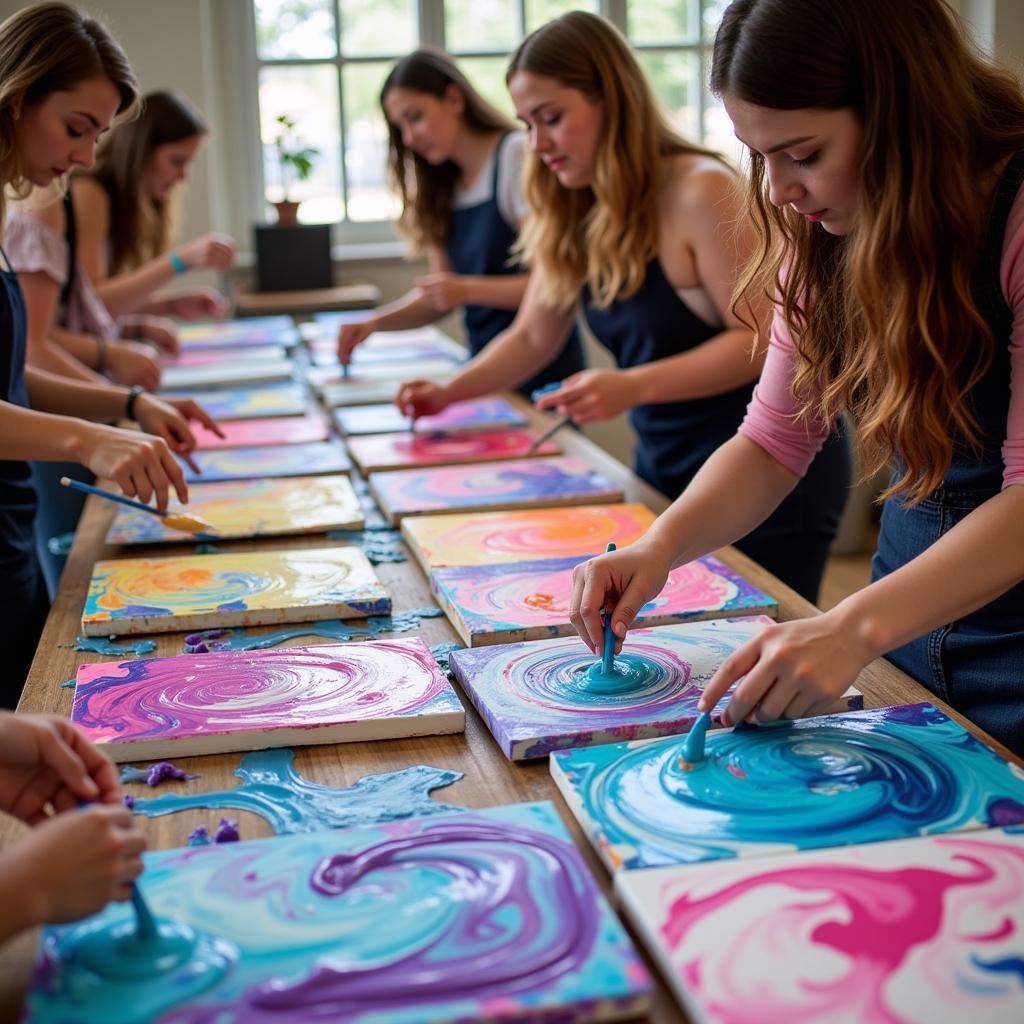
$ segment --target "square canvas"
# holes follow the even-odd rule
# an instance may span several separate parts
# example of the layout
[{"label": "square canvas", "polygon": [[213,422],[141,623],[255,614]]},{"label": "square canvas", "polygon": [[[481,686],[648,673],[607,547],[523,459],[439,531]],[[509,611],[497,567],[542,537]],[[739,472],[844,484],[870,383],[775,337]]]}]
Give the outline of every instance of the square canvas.
[{"label": "square canvas", "polygon": [[199,468],[199,474],[183,463],[182,467],[187,482],[216,481],[342,473],[351,469],[351,463],[340,443],[327,441],[303,444],[259,446],[192,452],[191,458]]},{"label": "square canvas", "polygon": [[657,516],[641,504],[610,504],[548,509],[407,517],[401,521],[401,530],[409,546],[428,575],[433,569],[448,566],[509,563],[584,555],[590,557],[606,550],[607,543],[614,542],[620,548],[632,543],[644,534]]},{"label": "square canvas", "polygon": [[[303,415],[308,411],[309,399],[305,386],[292,382],[258,387],[225,389],[203,393],[198,399],[203,408],[218,422],[223,421],[269,417],[294,417]],[[166,393],[165,397],[194,398],[195,394],[190,393]]]},{"label": "square canvas", "polygon": [[83,633],[88,636],[124,635],[362,617],[389,613],[392,603],[361,548],[349,546],[281,551],[267,550],[157,558],[98,561],[94,567],[82,620]]},{"label": "square canvas", "polygon": [[[465,358],[465,350],[452,341],[446,345],[433,341],[393,345],[371,345],[364,341],[351,354],[350,363],[353,368],[360,368],[368,364],[379,364],[401,362],[407,363],[422,360],[439,360],[451,363],[462,362]],[[338,362],[336,334],[332,333],[329,337],[323,337],[309,342],[311,364],[320,367],[338,367]]]},{"label": "square canvas", "polygon": [[326,418],[317,412],[303,416],[281,417],[227,421],[219,424],[224,437],[220,437],[212,431],[195,422],[190,425],[200,450],[309,443],[328,440],[329,428]]},{"label": "square canvas", "polygon": [[1024,771],[1001,757],[932,705],[922,703],[720,731],[707,735],[707,760],[688,771],[678,763],[682,745],[677,739],[615,744],[552,754],[551,772],[574,814],[609,867],[630,869],[780,853],[974,829],[1024,822]]},{"label": "square canvas", "polygon": [[790,1024],[797,1021],[871,1021],[907,1024],[1017,1024],[1024,1019],[1021,955],[1024,950],[1024,830],[1018,827],[957,835],[917,838],[765,859],[626,872],[617,876],[615,890],[693,1024],[756,1021],[760,1024]]},{"label": "square canvas", "polygon": [[500,461],[560,454],[561,448],[552,441],[545,441],[533,451],[529,450],[538,436],[534,431],[521,428],[504,428],[457,433],[409,431],[347,438],[349,453],[364,475],[385,470]]},{"label": "square canvas", "polygon": [[[386,379],[351,378],[328,383],[317,390],[325,406],[331,409],[341,406],[366,405],[392,403],[403,380],[411,379],[412,375]],[[440,375],[434,375],[428,378],[439,383],[443,383],[452,377],[456,368],[453,363],[450,372]]]},{"label": "square canvas", "polygon": [[390,381],[396,384],[409,379],[430,379],[453,374],[458,367],[450,358],[437,358],[404,361],[388,360],[376,362],[359,362],[351,364],[348,376],[344,375],[342,366],[335,360],[332,364],[311,366],[306,371],[306,379],[315,389],[321,389],[330,384],[345,381]]},{"label": "square canvas", "polygon": [[631,941],[606,902],[551,803],[533,803],[406,819],[370,826],[147,853],[139,886],[157,918],[178,920],[201,935],[214,969],[201,972],[172,968],[155,983],[151,975],[118,982],[90,970],[77,951],[85,936],[101,930],[133,927],[131,905],[115,903],[83,922],[46,928],[36,960],[27,1011],[34,1021],[102,1021],[106,1024],[135,1024],[140,1020],[229,1024],[296,1024],[315,1021],[357,1024],[463,1024],[467,1023],[576,1024],[634,1019],[649,1009],[651,981]]},{"label": "square canvas", "polygon": [[[569,605],[572,594],[572,570],[587,559],[585,555],[524,563],[434,569],[430,575],[431,589],[463,641],[470,647],[576,635],[569,618]],[[637,626],[653,626],[744,615],[778,615],[777,602],[712,555],[673,569],[662,592],[641,609],[635,621]]]},{"label": "square canvas", "polygon": [[[160,357],[160,364],[165,367],[195,367],[217,365],[237,361],[239,355],[221,350],[194,349],[182,351],[178,356],[165,355]],[[245,361],[279,361],[287,358],[286,348],[281,345],[265,345],[246,348],[244,355]]]},{"label": "square canvas", "polygon": [[[272,478],[194,484],[190,488],[188,506],[183,506],[175,500],[170,503],[169,511],[197,514],[213,525],[214,529],[203,533],[198,539],[232,539],[323,532],[336,529],[363,529],[365,516],[348,476],[325,476],[280,479]],[[120,507],[107,534],[106,543],[121,545],[196,541],[198,535],[169,528],[156,516],[131,508]]]},{"label": "square canvas", "polygon": [[370,479],[370,488],[383,513],[392,524],[407,516],[446,511],[508,511],[529,508],[545,508],[622,501],[623,490],[577,456],[532,458],[492,464],[482,464],[373,473]]},{"label": "square canvas", "polygon": [[290,347],[298,343],[299,336],[291,316],[281,315],[238,320],[180,324],[177,327],[179,342],[183,351],[193,351],[201,349],[240,349],[275,344]]},{"label": "square canvas", "polygon": [[293,373],[292,363],[286,359],[243,361],[237,359],[194,366],[182,365],[163,367],[161,374],[160,391],[203,390],[238,385],[251,385],[273,383],[291,380]]},{"label": "square canvas", "polygon": [[[587,677],[591,667],[600,663],[577,636],[451,652],[449,661],[453,674],[478,709],[506,757],[515,761],[541,757],[561,749],[688,732],[699,715],[696,702],[724,659],[763,630],[772,620],[760,616],[629,631],[624,649],[614,662],[621,684],[595,687]],[[837,710],[862,705],[862,697],[852,688],[837,704]],[[717,707],[722,710],[729,701],[724,697]]]},{"label": "square canvas", "polygon": [[464,707],[425,642],[420,637],[252,651],[238,651],[83,665],[78,670],[71,721],[116,762],[150,760],[290,746],[348,742],[462,732],[464,728]]},{"label": "square canvas", "polygon": [[[520,427],[526,425],[526,417],[503,398],[488,398],[455,403],[437,415],[420,417],[416,422],[416,431],[422,433],[437,431],[451,432],[501,427]],[[347,435],[392,433],[407,430],[409,419],[392,403],[336,409],[332,415],[339,431]]]}]

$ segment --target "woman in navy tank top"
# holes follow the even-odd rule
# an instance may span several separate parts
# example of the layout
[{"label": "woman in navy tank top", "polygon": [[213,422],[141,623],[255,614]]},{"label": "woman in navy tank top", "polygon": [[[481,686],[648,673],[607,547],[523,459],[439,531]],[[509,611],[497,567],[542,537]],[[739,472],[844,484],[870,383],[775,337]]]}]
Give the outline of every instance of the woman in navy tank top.
[{"label": "woman in navy tank top", "polygon": [[[474,356],[512,323],[525,291],[527,275],[511,254],[526,210],[520,183],[526,141],[512,122],[482,98],[447,54],[423,48],[404,58],[392,69],[382,88],[381,105],[389,126],[390,144],[389,172],[402,205],[399,227],[417,253],[426,255],[431,272],[416,279],[414,290],[360,322],[342,325],[339,335],[339,360],[347,365],[355,347],[373,332],[415,328],[431,323],[461,305],[469,351]],[[524,393],[568,377],[584,367],[580,339],[574,330],[557,357],[530,379],[519,383]]]},{"label": "woman in navy tank top", "polygon": [[[522,249],[534,272],[516,323],[444,388],[414,381],[400,392],[400,404],[422,414],[453,402],[517,384],[558,356],[580,306],[594,336],[614,357],[618,369],[581,371],[537,403],[584,424],[629,410],[636,436],[636,473],[669,497],[678,496],[711,453],[736,432],[764,359],[764,349],[752,355],[754,330],[730,308],[740,266],[755,250],[752,227],[741,217],[736,175],[717,154],[682,139],[667,123],[628,44],[610,23],[594,15],[573,11],[529,35],[512,58],[507,78],[516,111],[528,127],[531,154],[525,175],[531,214],[523,230]],[[850,464],[843,439],[834,435],[806,479],[769,520],[736,545],[803,595],[814,600],[847,493]],[[767,302],[746,313],[750,321],[766,319]]]}]

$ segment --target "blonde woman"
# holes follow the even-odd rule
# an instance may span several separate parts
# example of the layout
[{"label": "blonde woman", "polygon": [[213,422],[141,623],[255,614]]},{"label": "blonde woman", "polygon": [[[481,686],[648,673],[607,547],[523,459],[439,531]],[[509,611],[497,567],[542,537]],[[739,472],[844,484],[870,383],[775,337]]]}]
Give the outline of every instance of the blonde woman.
[{"label": "blonde woman", "polygon": [[[870,472],[894,461],[897,467],[886,495],[872,583],[823,615],[770,628],[726,662],[702,699],[710,708],[732,682],[745,675],[726,711],[731,721],[800,717],[843,690],[869,661],[882,654],[1019,754],[1024,754],[1024,282],[1024,96],[1017,81],[973,50],[963,26],[941,0],[823,4],[807,0],[738,0],[727,9],[715,43],[712,80],[752,158],[751,205],[763,240],[749,289],[778,295],[766,368],[741,432],[724,446],[634,550],[588,562],[575,579],[573,621],[589,644],[599,643],[599,610],[608,596],[617,602],[612,625],[621,638],[640,606],[661,589],[667,570],[749,531],[795,486],[840,408],[851,409]],[[738,502],[733,482],[746,482]]]},{"label": "blonde woman", "polygon": [[[531,154],[525,175],[530,212],[521,243],[532,270],[529,289],[516,322],[445,387],[412,381],[399,392],[399,404],[416,414],[431,413],[454,401],[515,385],[556,357],[570,329],[578,302],[595,337],[615,355],[618,370],[587,370],[573,376],[538,403],[585,424],[629,410],[637,436],[635,467],[638,474],[669,497],[679,494],[707,458],[739,425],[763,360],[763,349],[753,357],[753,330],[730,309],[740,266],[754,251],[753,235],[739,214],[736,175],[716,154],[683,140],[667,125],[629,45],[605,19],[574,11],[537,30],[524,41],[512,59],[506,79],[517,111],[528,127]],[[841,438],[833,437],[802,485],[766,523],[737,546],[813,601],[846,496],[849,461]],[[746,484],[737,478],[737,495]]]},{"label": "blonde woman", "polygon": [[[354,348],[373,332],[424,326],[461,305],[469,348],[474,355],[512,324],[526,288],[526,275],[510,256],[526,209],[520,185],[526,141],[514,124],[479,95],[448,55],[427,48],[408,55],[391,70],[381,91],[381,105],[390,129],[389,171],[403,206],[399,226],[417,253],[426,253],[431,270],[410,293],[362,322],[343,325],[339,334],[339,359],[346,365]],[[579,336],[573,331],[558,356],[530,379],[517,382],[524,394],[577,373],[584,365]]]}]

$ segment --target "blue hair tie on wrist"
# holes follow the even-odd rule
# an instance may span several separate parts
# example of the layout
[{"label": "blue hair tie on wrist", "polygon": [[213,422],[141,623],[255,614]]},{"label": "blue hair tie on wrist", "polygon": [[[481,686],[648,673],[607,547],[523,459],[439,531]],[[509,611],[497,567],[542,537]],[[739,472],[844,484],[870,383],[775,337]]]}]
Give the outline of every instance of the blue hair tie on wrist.
[{"label": "blue hair tie on wrist", "polygon": [[185,263],[177,253],[172,251],[168,254],[169,261],[175,273],[179,274],[183,273],[188,269]]}]

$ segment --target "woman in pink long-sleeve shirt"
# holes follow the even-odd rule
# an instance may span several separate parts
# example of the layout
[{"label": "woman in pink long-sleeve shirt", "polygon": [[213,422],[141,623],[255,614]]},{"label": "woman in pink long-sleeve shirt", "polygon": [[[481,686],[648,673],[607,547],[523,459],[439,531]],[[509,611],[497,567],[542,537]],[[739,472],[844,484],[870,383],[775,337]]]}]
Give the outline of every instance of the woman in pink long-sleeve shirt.
[{"label": "woman in pink long-sleeve shirt", "polygon": [[806,715],[848,686],[867,663],[883,654],[1012,749],[1024,753],[1024,292],[1024,97],[1018,82],[974,52],[958,19],[938,0],[860,0],[855,4],[822,4],[806,0],[735,0],[726,11],[715,44],[712,81],[751,157],[751,207],[766,244],[745,285],[777,296],[768,360],[739,434],[716,452],[683,494],[637,545],[580,566],[574,582],[573,623],[596,652],[600,646],[600,609],[613,600],[613,627],[620,638],[641,607],[663,587],[668,570],[746,534],[794,487],[841,409],[852,413],[868,472],[890,463],[896,467],[886,498],[872,584],[821,616],[772,626],[726,661],[703,695],[702,707],[710,708],[739,677],[725,720],[763,722]]}]

